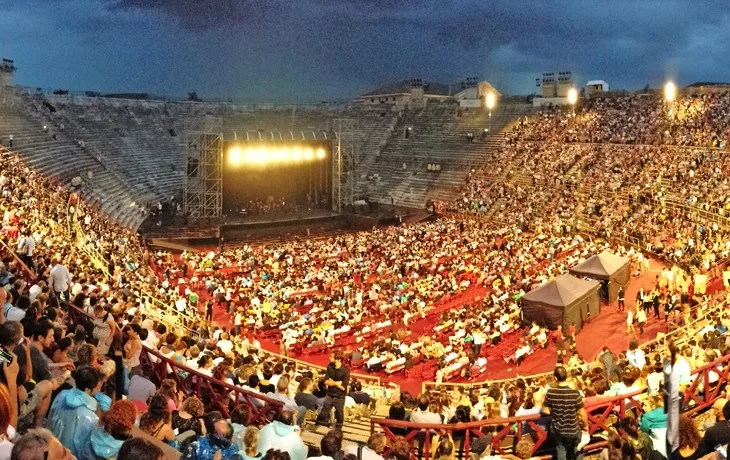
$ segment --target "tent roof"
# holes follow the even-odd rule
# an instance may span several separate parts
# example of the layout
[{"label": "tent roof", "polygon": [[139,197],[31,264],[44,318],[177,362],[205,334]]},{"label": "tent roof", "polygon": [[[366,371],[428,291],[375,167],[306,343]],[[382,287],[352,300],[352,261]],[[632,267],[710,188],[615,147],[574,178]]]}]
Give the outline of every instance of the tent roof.
[{"label": "tent roof", "polygon": [[598,281],[587,281],[567,274],[559,277],[551,281],[528,293],[522,297],[522,301],[529,301],[538,302],[553,306],[568,306],[578,299],[590,292],[598,289],[600,284]]},{"label": "tent roof", "polygon": [[600,254],[591,257],[582,263],[571,268],[570,271],[580,273],[585,275],[602,276],[610,276],[618,271],[631,261],[627,258],[619,256],[607,251],[605,251]]}]

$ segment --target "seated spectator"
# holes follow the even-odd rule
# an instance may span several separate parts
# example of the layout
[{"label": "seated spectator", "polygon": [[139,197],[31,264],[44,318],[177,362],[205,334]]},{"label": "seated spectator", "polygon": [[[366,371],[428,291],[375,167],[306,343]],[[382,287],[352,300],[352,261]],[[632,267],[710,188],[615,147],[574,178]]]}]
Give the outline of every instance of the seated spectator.
[{"label": "seated spectator", "polygon": [[98,404],[93,395],[99,390],[100,376],[98,371],[88,366],[83,366],[76,370],[74,377],[76,388],[65,390],[58,394],[50,409],[48,419],[48,426],[52,432],[65,447],[69,448],[75,456],[80,457],[84,454],[89,438],[96,427],[98,421],[97,412]]},{"label": "seated spectator", "polygon": [[[396,402],[389,407],[389,412],[388,419],[400,421],[406,421],[406,410],[404,405],[400,402]],[[390,430],[396,435],[401,436],[405,436],[409,429],[402,427],[394,427]]]},{"label": "seated spectator", "polygon": [[142,431],[155,438],[166,443],[170,443],[174,438],[174,432],[172,428],[171,414],[168,407],[167,397],[157,394],[150,399],[147,410],[140,419],[139,423],[139,427]]},{"label": "seated spectator", "polygon": [[693,420],[685,415],[681,415],[679,421],[679,447],[668,455],[668,460],[693,460],[698,459],[703,456],[699,449],[701,438]]},{"label": "seated spectator", "polygon": [[128,386],[128,392],[127,399],[131,401],[137,401],[143,403],[146,407],[147,401],[158,391],[155,385],[147,376],[153,375],[153,371],[152,366],[148,364],[144,364],[142,367],[142,374],[133,375]]},{"label": "seated spectator", "polygon": [[84,458],[93,459],[101,459],[116,458],[124,442],[132,438],[132,430],[135,424],[137,415],[135,407],[133,403],[124,399],[113,404],[110,409],[101,415],[100,424],[91,434]]},{"label": "seated spectator", "polygon": [[[181,460],[213,460],[217,458],[228,460],[242,460],[238,452],[238,448],[231,440],[233,433],[232,427],[228,421],[223,418],[215,422],[212,432],[205,436],[199,438],[188,445],[181,456]],[[216,456],[216,452],[220,452],[220,456]]]},{"label": "seated spectator", "polygon": [[244,450],[244,434],[247,427],[250,423],[251,415],[251,408],[246,404],[243,403],[236,406],[231,413],[230,421],[234,432],[233,437],[233,441],[238,446],[239,450]]},{"label": "seated spectator", "polygon": [[352,454],[361,460],[384,460],[382,455],[387,445],[387,437],[382,433],[372,433],[369,438],[366,446],[348,445],[344,450],[345,455]]},{"label": "seated spectator", "polygon": [[341,457],[341,436],[339,436],[337,430],[332,430],[323,437],[320,442],[320,446],[321,456],[313,457],[309,457],[309,460],[333,460]]},{"label": "seated spectator", "polygon": [[141,438],[131,438],[123,443],[115,460],[163,460],[164,456],[164,452],[157,446],[151,442]]},{"label": "seated spectator", "polygon": [[640,420],[639,426],[642,431],[650,436],[652,440],[654,450],[656,450],[666,457],[666,441],[667,415],[664,410],[663,403],[663,397],[656,395],[648,398],[644,405],[644,412]]},{"label": "seated spectator", "polygon": [[264,455],[258,450],[258,446],[260,439],[260,432],[258,428],[252,426],[245,429],[243,436],[243,448],[240,449],[240,454],[243,460],[259,460]]},{"label": "seated spectator", "polygon": [[161,383],[160,387],[157,394],[164,396],[167,399],[168,409],[171,413],[177,409],[180,403],[180,395],[177,390],[177,385],[175,381],[171,379],[164,379]]},{"label": "seated spectator", "polygon": [[74,456],[69,449],[64,447],[53,435],[49,430],[40,428],[30,430],[17,440],[13,447],[11,457],[14,460],[75,460]]},{"label": "seated spectator", "polygon": [[298,433],[298,427],[294,426],[295,418],[295,412],[287,410],[282,410],[275,421],[268,424],[261,429],[260,438],[258,449],[261,452],[266,452],[270,449],[274,448],[278,448],[288,453],[292,460],[305,460],[307,453],[307,449]]},{"label": "seated spectator", "polygon": [[354,380],[351,385],[351,390],[348,396],[349,396],[358,404],[368,405],[370,402],[370,395],[362,390],[363,390],[362,384],[359,382]]},{"label": "seated spectator", "polygon": [[296,401],[290,397],[288,393],[289,389],[289,378],[286,376],[281,376],[277,381],[277,389],[276,393],[268,393],[267,396],[273,399],[275,399],[284,403],[284,409],[298,411],[299,407]]},{"label": "seated spectator", "polygon": [[719,445],[727,445],[730,441],[730,403],[726,398],[718,398],[713,405],[713,410],[716,420],[715,424],[710,427],[706,430],[700,446],[700,451],[706,454],[714,451],[715,447]]},{"label": "seated spectator", "polygon": [[205,427],[202,418],[205,412],[204,404],[195,396],[191,396],[184,400],[179,411],[173,411],[172,416],[172,427],[177,433],[181,434],[189,431],[193,431],[199,436],[206,434]]},{"label": "seated spectator", "polygon": [[294,399],[296,403],[299,407],[304,407],[308,410],[317,411],[318,402],[317,397],[312,394],[313,386],[313,382],[311,378],[307,377],[304,377],[300,380],[297,392]]},{"label": "seated spectator", "polygon": [[442,435],[435,440],[432,445],[431,452],[431,457],[435,460],[454,460],[455,455],[454,443],[450,435],[446,436]]},{"label": "seated spectator", "polygon": [[410,421],[423,424],[442,424],[441,416],[438,413],[438,404],[431,402],[427,394],[421,394],[418,399],[418,409],[410,413]]}]

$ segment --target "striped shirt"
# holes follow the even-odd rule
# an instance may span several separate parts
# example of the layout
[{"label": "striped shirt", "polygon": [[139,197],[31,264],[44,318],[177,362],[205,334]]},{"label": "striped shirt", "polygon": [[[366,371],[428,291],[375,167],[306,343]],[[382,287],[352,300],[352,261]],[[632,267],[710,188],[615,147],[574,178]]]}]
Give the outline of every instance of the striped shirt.
[{"label": "striped shirt", "polygon": [[551,431],[563,437],[574,438],[580,438],[582,432],[579,421],[578,412],[583,406],[583,399],[579,392],[567,386],[560,386],[548,389],[545,397],[544,406],[548,408],[552,417],[551,424]]}]

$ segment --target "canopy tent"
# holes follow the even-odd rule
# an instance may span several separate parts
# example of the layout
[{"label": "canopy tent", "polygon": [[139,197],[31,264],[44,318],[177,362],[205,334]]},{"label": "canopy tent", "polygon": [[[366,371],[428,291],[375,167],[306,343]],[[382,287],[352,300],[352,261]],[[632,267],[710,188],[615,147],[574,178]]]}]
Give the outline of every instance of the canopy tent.
[{"label": "canopy tent", "polygon": [[521,298],[521,304],[524,321],[534,322],[541,326],[555,329],[560,325],[565,329],[574,322],[577,332],[581,329],[584,321],[588,319],[588,314],[592,318],[596,318],[600,312],[600,304],[599,295],[600,283],[596,281],[587,281],[568,274],[559,277],[547,283],[528,293]]},{"label": "canopy tent", "polygon": [[618,292],[620,287],[626,287],[630,279],[630,259],[616,255],[607,251],[591,257],[582,263],[570,268],[569,273],[577,277],[590,278],[603,281],[607,283],[607,299],[610,304],[618,298]]}]

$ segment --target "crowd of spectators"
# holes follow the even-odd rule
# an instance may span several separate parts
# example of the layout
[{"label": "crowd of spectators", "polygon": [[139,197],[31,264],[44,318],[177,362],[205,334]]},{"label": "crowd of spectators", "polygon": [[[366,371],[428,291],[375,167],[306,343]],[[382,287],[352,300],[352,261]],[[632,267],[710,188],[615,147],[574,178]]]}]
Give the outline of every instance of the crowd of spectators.
[{"label": "crowd of spectators", "polygon": [[[670,209],[658,213],[657,204],[674,196],[693,207],[725,208],[724,158],[714,151],[698,149],[683,157],[675,147],[640,146],[621,163],[610,146],[580,146],[579,142],[723,146],[728,127],[708,123],[702,117],[724,112],[726,95],[677,100],[667,116],[674,121],[667,132],[653,99],[610,98],[593,101],[574,117],[552,111],[521,127],[504,150],[505,180],[472,178],[460,205],[511,223],[497,227],[449,219],[329,238],[180,256],[148,252],[132,234],[88,210],[76,197],[44,179],[10,155],[0,159],[0,202],[5,236],[25,267],[6,249],[0,272],[5,289],[0,289],[0,357],[5,361],[0,384],[0,458],[84,458],[161,458],[165,448],[176,448],[185,459],[235,458],[278,460],[304,460],[308,454],[298,429],[310,417],[329,425],[330,372],[307,368],[263,351],[256,337],[267,334],[280,340],[286,353],[313,347],[341,349],[359,343],[347,358],[369,369],[391,371],[413,366],[415,360],[434,361],[437,380],[481,374],[487,364],[488,350],[514,334],[521,339],[500,357],[518,362],[547,342],[550,332],[536,325],[522,325],[518,297],[606,248],[631,258],[640,270],[646,255],[625,245],[585,238],[573,232],[584,218],[594,217],[598,234],[642,235],[642,247],[707,271],[730,253],[724,229]],[[678,438],[668,451],[661,441],[668,420],[662,418],[662,375],[668,365],[682,387],[693,384],[691,370],[728,354],[728,318],[724,312],[703,316],[702,307],[683,300],[676,326],[702,317],[701,327],[680,348],[655,346],[643,352],[634,341],[623,354],[606,349],[591,363],[575,354],[550,377],[529,378],[473,390],[433,391],[414,398],[404,393],[389,409],[390,418],[425,423],[457,423],[501,417],[550,414],[553,419],[552,436],[561,457],[573,458],[587,424],[585,411],[603,398],[641,393],[642,409],[617,422],[623,436],[609,435],[608,455],[641,448],[641,459],[656,453],[674,458],[702,455],[711,443],[727,443],[719,414],[727,418],[725,404],[717,403],[718,429],[708,430],[705,440],[681,418]],[[227,414],[205,409],[208,402],[184,393],[173,378],[160,379],[153,367],[168,369],[168,374],[184,380],[192,371],[243,390],[225,395],[236,409]],[[335,428],[321,439],[321,457],[381,460],[387,444],[384,434],[374,433],[365,447],[343,447],[342,432]],[[345,412],[366,412],[380,394],[348,376],[343,407],[335,411],[338,427]],[[658,290],[652,297],[668,304],[683,288],[678,271],[657,278]],[[452,457],[464,435],[457,430],[433,444],[435,457]],[[260,394],[281,404],[271,420],[253,420],[252,411],[266,404]],[[411,321],[433,320],[433,331],[416,336],[399,331]],[[231,328],[211,322],[215,304],[233,314]],[[616,204],[598,192],[629,190]],[[484,297],[468,305],[468,290],[483,287]],[[408,448],[392,445],[392,458],[408,457]],[[331,365],[338,369],[345,356],[340,349],[332,355]],[[88,315],[68,330],[75,308]],[[571,186],[589,177],[591,192]],[[700,385],[717,384],[720,375],[711,373]],[[473,446],[475,453],[489,453],[489,442]],[[627,127],[615,114],[626,113]],[[563,406],[569,396],[573,412]],[[171,361],[167,367],[156,354]]]}]

